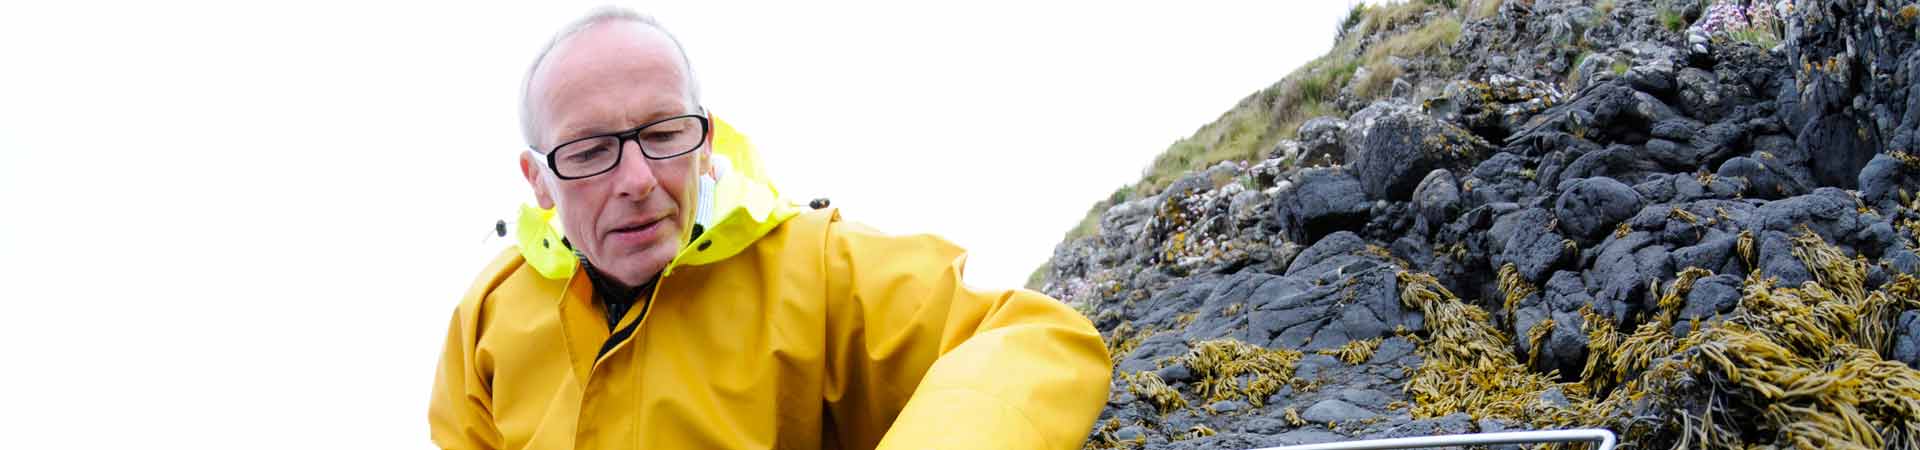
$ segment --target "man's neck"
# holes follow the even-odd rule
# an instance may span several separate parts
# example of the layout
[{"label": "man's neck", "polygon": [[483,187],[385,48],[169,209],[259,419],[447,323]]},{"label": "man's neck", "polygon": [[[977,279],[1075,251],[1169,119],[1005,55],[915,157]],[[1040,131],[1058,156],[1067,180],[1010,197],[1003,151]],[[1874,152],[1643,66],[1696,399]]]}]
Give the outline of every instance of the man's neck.
[{"label": "man's neck", "polygon": [[616,325],[635,304],[649,297],[658,279],[658,275],[648,278],[646,282],[638,286],[629,286],[601,272],[590,263],[582,264],[593,285],[596,299],[606,314],[610,329]]}]

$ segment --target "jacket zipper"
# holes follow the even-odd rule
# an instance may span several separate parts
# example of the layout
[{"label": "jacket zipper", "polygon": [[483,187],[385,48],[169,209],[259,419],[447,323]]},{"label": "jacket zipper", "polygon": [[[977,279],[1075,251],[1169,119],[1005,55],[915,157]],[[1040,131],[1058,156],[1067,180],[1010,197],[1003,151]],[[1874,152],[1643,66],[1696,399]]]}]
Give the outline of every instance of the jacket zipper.
[{"label": "jacket zipper", "polygon": [[638,317],[632,322],[611,334],[607,340],[606,340],[596,356],[596,361],[602,358],[620,343],[629,339],[638,327],[645,319],[650,309],[653,297],[658,290],[657,282],[655,288],[644,300]]}]

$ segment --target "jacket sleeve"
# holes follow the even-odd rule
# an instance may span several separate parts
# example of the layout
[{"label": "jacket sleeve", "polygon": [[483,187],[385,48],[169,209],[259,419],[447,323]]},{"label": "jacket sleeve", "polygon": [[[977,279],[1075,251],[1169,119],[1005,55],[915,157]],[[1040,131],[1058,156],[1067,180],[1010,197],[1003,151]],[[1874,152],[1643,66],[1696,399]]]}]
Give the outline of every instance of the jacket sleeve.
[{"label": "jacket sleeve", "polygon": [[965,252],[950,243],[931,236],[887,236],[855,223],[830,223],[824,261],[827,277],[828,336],[826,398],[836,436],[848,448],[918,449],[928,448],[1079,449],[1107,398],[1111,364],[1101,337],[1086,318],[1057,300],[1026,290],[977,290],[962,283]]},{"label": "jacket sleeve", "polygon": [[468,306],[462,306],[455,313],[437,370],[428,412],[432,439],[437,446],[444,449],[497,449],[503,446],[502,437],[493,424],[489,377],[485,376],[487,361],[477,350],[477,316]]}]

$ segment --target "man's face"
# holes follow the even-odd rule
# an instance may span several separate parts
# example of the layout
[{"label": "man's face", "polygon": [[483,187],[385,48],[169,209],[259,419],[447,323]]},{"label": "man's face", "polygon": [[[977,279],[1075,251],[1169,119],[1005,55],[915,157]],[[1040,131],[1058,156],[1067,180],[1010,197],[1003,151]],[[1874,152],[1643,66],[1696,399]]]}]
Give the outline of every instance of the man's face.
[{"label": "man's face", "polygon": [[[553,48],[529,81],[528,93],[529,111],[536,133],[536,147],[544,154],[555,146],[582,137],[628,130],[664,118],[696,112],[689,97],[687,73],[673,43],[662,32],[644,25],[617,21],[598,24],[579,32]],[[544,164],[543,157],[523,153],[521,168],[542,207],[558,206],[566,236],[599,270],[625,286],[637,286],[659,273],[678,251],[686,216],[681,203],[696,166],[709,150],[705,145],[697,152],[665,160],[652,160],[644,157],[634,140],[623,143],[621,163],[610,171],[584,179],[560,180]]]}]

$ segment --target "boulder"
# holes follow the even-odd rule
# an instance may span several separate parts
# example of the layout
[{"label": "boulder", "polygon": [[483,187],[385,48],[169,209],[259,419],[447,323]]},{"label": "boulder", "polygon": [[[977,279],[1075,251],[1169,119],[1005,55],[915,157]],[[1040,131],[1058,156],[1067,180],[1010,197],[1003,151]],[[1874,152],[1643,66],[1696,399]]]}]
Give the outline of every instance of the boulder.
[{"label": "boulder", "polygon": [[1348,171],[1338,168],[1313,168],[1298,172],[1292,179],[1292,188],[1279,192],[1274,202],[1274,212],[1288,237],[1295,242],[1314,242],[1335,231],[1358,231],[1367,223],[1369,203],[1360,183]]},{"label": "boulder", "polygon": [[1560,218],[1559,227],[1573,235],[1589,241],[1597,239],[1605,234],[1614,231],[1615,224],[1632,216],[1642,208],[1643,200],[1636,190],[1612,178],[1587,178],[1574,181],[1565,187],[1555,206],[1555,215]]},{"label": "boulder", "polygon": [[1349,131],[1346,162],[1360,182],[1369,199],[1409,200],[1415,187],[1431,171],[1437,169],[1465,169],[1470,162],[1490,152],[1490,145],[1467,131],[1422,113],[1416,108],[1391,100],[1383,100],[1356,114]]},{"label": "boulder", "polygon": [[1423,235],[1450,221],[1459,213],[1461,206],[1461,192],[1453,175],[1445,169],[1436,169],[1425,176],[1413,193],[1413,202],[1422,225],[1419,226]]}]

